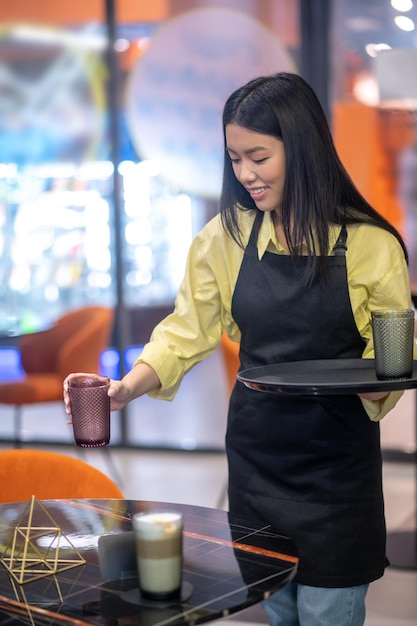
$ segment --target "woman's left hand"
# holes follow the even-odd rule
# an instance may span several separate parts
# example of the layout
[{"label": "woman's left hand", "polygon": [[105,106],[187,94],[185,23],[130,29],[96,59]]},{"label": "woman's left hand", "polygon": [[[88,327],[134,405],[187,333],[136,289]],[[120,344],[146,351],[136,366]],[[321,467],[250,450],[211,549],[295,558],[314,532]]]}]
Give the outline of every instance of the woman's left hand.
[{"label": "woman's left hand", "polygon": [[371,392],[367,393],[361,393],[357,395],[362,399],[376,401],[381,399],[387,396],[389,392]]}]

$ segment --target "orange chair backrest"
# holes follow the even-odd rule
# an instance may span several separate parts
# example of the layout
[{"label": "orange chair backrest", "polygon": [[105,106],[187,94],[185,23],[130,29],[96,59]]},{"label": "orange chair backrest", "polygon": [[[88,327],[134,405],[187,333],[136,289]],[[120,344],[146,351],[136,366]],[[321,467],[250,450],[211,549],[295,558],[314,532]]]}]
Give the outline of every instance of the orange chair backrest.
[{"label": "orange chair backrest", "polygon": [[99,371],[101,352],[108,347],[111,336],[114,316],[114,312],[112,308],[97,306],[89,306],[71,311],[59,318],[52,328],[44,332],[27,335],[21,338],[19,344],[22,366],[26,374],[50,372],[58,374],[63,380],[69,373],[78,371],[95,372]]},{"label": "orange chair backrest", "polygon": [[236,381],[236,376],[240,365],[239,354],[239,344],[230,339],[225,332],[222,335],[220,343],[220,348],[225,366],[229,393],[231,393],[232,390]]},{"label": "orange chair backrest", "polygon": [[6,502],[29,501],[33,494],[38,500],[57,499],[98,498],[124,498],[123,493],[112,479],[93,466],[79,459],[58,453],[46,451],[29,449],[14,449],[0,451],[0,502]]}]

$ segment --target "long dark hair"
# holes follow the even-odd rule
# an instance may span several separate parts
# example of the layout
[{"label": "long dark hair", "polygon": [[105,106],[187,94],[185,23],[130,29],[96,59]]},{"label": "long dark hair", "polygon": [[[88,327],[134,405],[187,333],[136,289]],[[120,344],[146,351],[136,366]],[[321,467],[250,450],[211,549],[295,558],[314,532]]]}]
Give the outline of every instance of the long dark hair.
[{"label": "long dark hair", "polygon": [[238,223],[238,210],[257,209],[255,204],[244,187],[235,177],[231,161],[226,148],[226,126],[233,122],[249,130],[273,136],[283,141],[284,146],[286,171],[283,191],[281,219],[289,250],[296,262],[298,254],[296,244],[305,240],[308,250],[308,262],[304,277],[308,284],[317,276],[323,279],[326,275],[327,259],[329,243],[329,224],[367,223],[376,225],[392,233],[402,245],[407,262],[408,256],[404,242],[398,231],[368,203],[355,186],[337,154],[326,118],[320,102],[311,87],[299,75],[283,72],[274,75],[256,78],[234,92],[227,100],[223,112],[224,156],[223,184],[220,201],[220,211],[223,225],[236,242],[242,246]]}]

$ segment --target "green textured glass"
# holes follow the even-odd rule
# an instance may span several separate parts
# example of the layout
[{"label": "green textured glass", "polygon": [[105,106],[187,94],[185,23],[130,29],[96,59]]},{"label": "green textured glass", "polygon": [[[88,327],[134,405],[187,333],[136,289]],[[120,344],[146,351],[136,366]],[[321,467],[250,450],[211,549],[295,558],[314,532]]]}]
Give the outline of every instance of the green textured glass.
[{"label": "green textured glass", "polygon": [[400,379],[411,378],[413,371],[414,331],[414,311],[409,309],[394,311],[383,310],[379,311],[372,311],[372,326],[375,356],[375,368],[377,378],[381,380]]}]

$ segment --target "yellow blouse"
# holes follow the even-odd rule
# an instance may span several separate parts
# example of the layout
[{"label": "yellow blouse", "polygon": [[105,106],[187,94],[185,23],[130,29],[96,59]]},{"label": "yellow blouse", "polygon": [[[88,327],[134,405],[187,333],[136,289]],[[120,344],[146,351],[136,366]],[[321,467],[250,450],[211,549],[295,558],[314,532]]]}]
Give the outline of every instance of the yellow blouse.
[{"label": "yellow blouse", "polygon": [[[157,325],[137,361],[149,364],[156,371],[161,383],[161,388],[150,394],[154,397],[169,400],[173,399],[185,374],[194,366],[209,355],[216,349],[224,329],[232,340],[239,342],[240,332],[231,315],[231,302],[244,252],[224,230],[218,214],[204,227],[191,244],[184,278],[177,296],[174,311]],[[371,314],[372,309],[402,309],[411,307],[411,300],[408,271],[401,246],[394,236],[380,228],[365,224],[348,225],[346,261],[348,274],[348,285],[353,314],[360,334],[366,342],[363,358],[373,358]],[[266,212],[260,228],[257,245],[259,258],[267,251],[279,254],[288,254],[277,240],[270,212]],[[371,420],[379,420],[394,407],[403,392],[393,392],[381,401],[363,401]],[[255,211],[241,211],[239,216],[243,244],[247,244],[255,216]],[[329,253],[333,248],[340,231],[340,225],[331,226],[329,241]]]}]

